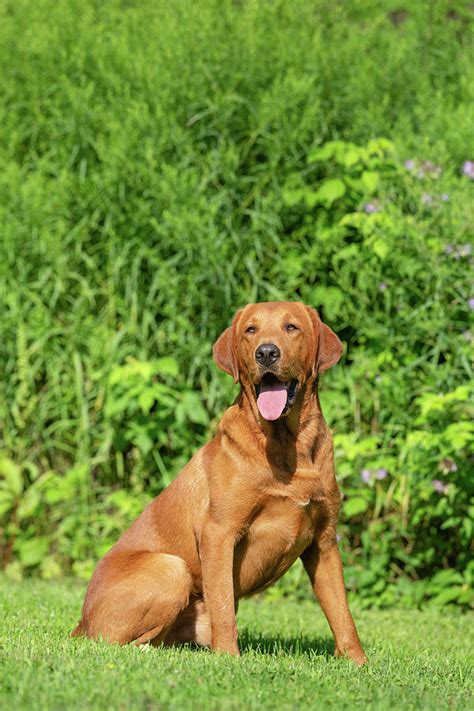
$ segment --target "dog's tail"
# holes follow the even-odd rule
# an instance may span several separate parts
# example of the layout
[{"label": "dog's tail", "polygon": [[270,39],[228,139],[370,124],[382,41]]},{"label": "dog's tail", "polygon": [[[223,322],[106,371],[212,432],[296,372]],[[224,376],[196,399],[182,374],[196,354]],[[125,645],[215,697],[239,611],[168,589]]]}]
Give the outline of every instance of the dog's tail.
[{"label": "dog's tail", "polygon": [[83,636],[84,634],[84,630],[83,625],[81,620],[77,626],[75,628],[70,634],[71,637],[76,637]]}]

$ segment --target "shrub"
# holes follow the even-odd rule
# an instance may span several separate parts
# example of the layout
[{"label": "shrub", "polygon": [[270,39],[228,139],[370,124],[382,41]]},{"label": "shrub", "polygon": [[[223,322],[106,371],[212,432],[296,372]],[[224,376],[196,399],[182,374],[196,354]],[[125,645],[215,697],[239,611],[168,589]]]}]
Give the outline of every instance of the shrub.
[{"label": "shrub", "polygon": [[43,2],[34,6],[23,1],[4,7],[0,31],[3,90],[0,130],[0,216],[6,288],[3,295],[0,499],[2,562],[12,575],[38,571],[46,577],[69,571],[87,576],[94,561],[151,497],[165,486],[197,447],[207,439],[235,388],[211,363],[211,345],[238,306],[251,300],[299,299],[315,306],[347,345],[344,361],[324,377],[321,394],[325,414],[334,430],[338,471],[344,495],[341,534],[349,587],[371,604],[426,600],[467,604],[471,571],[468,561],[472,514],[469,452],[472,441],[469,381],[472,297],[469,288],[472,187],[467,154],[473,117],[468,44],[473,20],[467,5],[412,3],[405,14],[394,13],[391,2],[335,4],[320,2],[187,2],[146,7],[136,3]]}]

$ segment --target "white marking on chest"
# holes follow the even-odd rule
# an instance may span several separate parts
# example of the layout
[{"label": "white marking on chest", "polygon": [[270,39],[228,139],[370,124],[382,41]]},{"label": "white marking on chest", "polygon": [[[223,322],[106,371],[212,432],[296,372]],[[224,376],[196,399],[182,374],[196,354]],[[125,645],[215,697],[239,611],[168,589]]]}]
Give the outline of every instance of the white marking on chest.
[{"label": "white marking on chest", "polygon": [[311,503],[311,499],[310,498],[306,499],[308,500],[296,501],[296,505],[299,507],[305,508],[306,507]]}]

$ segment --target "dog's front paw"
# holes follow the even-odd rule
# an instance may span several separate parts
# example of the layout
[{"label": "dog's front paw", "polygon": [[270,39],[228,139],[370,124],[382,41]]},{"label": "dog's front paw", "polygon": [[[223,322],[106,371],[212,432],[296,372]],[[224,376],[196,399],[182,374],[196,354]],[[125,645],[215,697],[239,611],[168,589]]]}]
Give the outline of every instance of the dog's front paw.
[{"label": "dog's front paw", "polygon": [[239,648],[237,644],[226,645],[222,645],[212,645],[212,651],[223,654],[228,654],[232,656],[240,656],[240,652]]},{"label": "dog's front paw", "polygon": [[336,657],[344,657],[348,658],[352,661],[358,666],[362,666],[368,663],[368,660],[361,646],[359,645],[346,646],[346,647],[342,649],[336,649],[335,654]]}]

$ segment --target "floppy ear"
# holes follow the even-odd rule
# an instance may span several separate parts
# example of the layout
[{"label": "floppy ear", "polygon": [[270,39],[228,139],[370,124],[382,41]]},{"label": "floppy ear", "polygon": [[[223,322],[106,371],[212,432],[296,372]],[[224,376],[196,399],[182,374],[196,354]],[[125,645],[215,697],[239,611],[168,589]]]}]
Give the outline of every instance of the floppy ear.
[{"label": "floppy ear", "polygon": [[318,313],[315,309],[309,308],[315,331],[315,337],[318,341],[315,350],[314,373],[317,374],[330,368],[338,362],[343,352],[343,346],[340,340],[334,332],[325,324],[321,320]]},{"label": "floppy ear", "polygon": [[232,326],[225,329],[214,345],[213,348],[213,358],[218,367],[228,374],[233,376],[235,384],[239,379],[239,374],[236,356],[233,344],[233,326]]},{"label": "floppy ear", "polygon": [[339,360],[343,352],[343,347],[342,343],[335,333],[326,325],[321,320],[320,322],[321,327],[318,353],[317,368],[318,372],[321,372],[335,365]]}]

